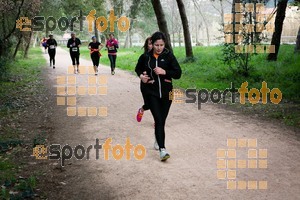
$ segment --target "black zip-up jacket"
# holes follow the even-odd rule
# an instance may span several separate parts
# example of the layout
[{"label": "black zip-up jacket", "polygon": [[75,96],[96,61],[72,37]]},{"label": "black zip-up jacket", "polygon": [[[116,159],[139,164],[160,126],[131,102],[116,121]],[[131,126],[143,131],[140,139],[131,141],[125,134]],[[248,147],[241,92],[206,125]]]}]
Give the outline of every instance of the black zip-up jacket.
[{"label": "black zip-up jacket", "polygon": [[[81,53],[79,51],[79,47],[77,46],[82,44],[81,43],[80,39],[76,38],[75,39],[71,38],[68,40],[67,46],[70,50],[70,53],[79,53],[77,54]],[[75,43],[75,45],[72,44]]]},{"label": "black zip-up jacket", "polygon": [[[153,50],[141,55],[136,66],[135,71],[139,77],[145,70],[150,78],[150,80],[146,83],[141,82],[141,91],[148,95],[152,95],[156,96],[160,98],[169,98],[169,93],[173,88],[172,83],[172,79],[180,79],[182,71],[179,64],[175,56],[169,50],[165,48],[163,52],[159,55],[157,59],[153,56]],[[156,75],[153,70],[156,66],[160,67],[166,71],[166,75]]]}]

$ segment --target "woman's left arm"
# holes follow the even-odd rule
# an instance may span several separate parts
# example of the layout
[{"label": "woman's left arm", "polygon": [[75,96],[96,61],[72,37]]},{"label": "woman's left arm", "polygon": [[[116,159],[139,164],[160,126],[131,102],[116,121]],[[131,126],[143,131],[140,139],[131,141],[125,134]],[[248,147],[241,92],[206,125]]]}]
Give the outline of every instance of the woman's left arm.
[{"label": "woman's left arm", "polygon": [[169,76],[174,79],[179,79],[181,77],[182,71],[180,66],[175,56],[171,53],[170,56],[170,68],[165,70],[166,71],[166,75]]}]

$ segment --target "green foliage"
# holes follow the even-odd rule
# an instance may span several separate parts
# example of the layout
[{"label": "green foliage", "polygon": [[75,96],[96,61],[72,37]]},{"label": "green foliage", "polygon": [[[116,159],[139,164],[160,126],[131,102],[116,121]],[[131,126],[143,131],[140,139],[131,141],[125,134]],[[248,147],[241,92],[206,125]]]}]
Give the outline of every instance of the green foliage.
[{"label": "green foliage", "polygon": [[250,75],[250,71],[253,70],[253,66],[249,65],[251,57],[251,54],[249,53],[236,53],[235,50],[235,45],[233,44],[224,44],[224,46],[222,50],[223,56],[223,61],[225,65],[227,65],[232,72],[233,73],[233,77],[240,76],[247,77]]},{"label": "green foliage", "polygon": [[[232,70],[224,63],[222,58],[224,49],[223,46],[205,47],[193,47],[195,62],[185,62],[185,49],[178,47],[174,48],[174,53],[180,63],[183,73],[180,80],[175,80],[174,82],[178,87],[187,88],[203,88],[212,89],[216,88],[223,89],[230,87],[232,81],[237,87],[247,80],[249,84],[249,88],[255,87],[260,89],[262,81],[266,81],[269,88],[279,88],[283,93],[285,99],[289,99],[295,101],[300,100],[300,54],[293,54],[294,46],[292,45],[281,45],[278,60],[275,62],[269,62],[265,60],[266,54],[253,54],[247,66],[253,66],[250,70],[251,73],[246,77],[239,75],[233,76]],[[117,62],[117,67],[134,72],[135,66],[139,57],[144,51],[139,47],[134,47],[129,49],[120,49],[118,53]],[[102,50],[102,56],[100,60],[101,64],[109,65],[109,61],[107,57],[107,51]],[[89,61],[90,57],[88,49],[81,49],[81,55]]]},{"label": "green foliage", "polygon": [[8,65],[9,59],[8,59],[5,57],[0,57],[0,81],[7,81],[8,73]]},{"label": "green foliage", "polygon": [[[36,187],[37,182],[34,174],[26,178],[19,176],[20,172],[19,163],[15,161],[18,158],[22,142],[21,137],[21,129],[19,129],[17,123],[19,115],[23,108],[30,103],[28,99],[32,98],[32,94],[36,93],[39,87],[37,81],[41,71],[41,67],[45,65],[45,60],[42,55],[41,48],[40,47],[30,49],[29,55],[29,59],[23,59],[21,54],[19,53],[16,60],[12,61],[8,59],[4,66],[7,68],[8,73],[5,79],[0,80],[0,125],[1,123],[0,132],[4,134],[0,134],[0,182],[1,188],[0,195],[0,199],[34,199],[34,190]],[[42,137],[35,137],[37,143],[40,143]],[[8,151],[9,149],[9,153],[5,153]]]}]

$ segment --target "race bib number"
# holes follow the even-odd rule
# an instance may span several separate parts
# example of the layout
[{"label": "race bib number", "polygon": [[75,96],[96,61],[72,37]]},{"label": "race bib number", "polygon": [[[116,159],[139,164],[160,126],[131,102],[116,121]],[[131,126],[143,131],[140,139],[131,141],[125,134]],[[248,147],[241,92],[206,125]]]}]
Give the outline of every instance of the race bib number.
[{"label": "race bib number", "polygon": [[116,47],[112,46],[107,49],[111,50],[114,50],[115,48]]},{"label": "race bib number", "polygon": [[77,52],[78,51],[77,47],[73,47],[72,50],[72,52]]},{"label": "race bib number", "polygon": [[51,49],[55,49],[55,45],[50,45],[49,48]]}]

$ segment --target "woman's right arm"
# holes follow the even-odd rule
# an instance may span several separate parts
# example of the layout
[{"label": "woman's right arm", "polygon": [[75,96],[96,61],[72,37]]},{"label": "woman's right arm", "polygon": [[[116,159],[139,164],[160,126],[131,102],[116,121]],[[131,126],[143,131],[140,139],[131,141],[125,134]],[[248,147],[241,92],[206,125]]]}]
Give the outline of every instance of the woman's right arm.
[{"label": "woman's right arm", "polygon": [[145,72],[145,68],[144,70],[145,63],[145,58],[146,58],[144,54],[142,54],[139,59],[135,69],[135,71],[143,83],[147,83],[149,80],[150,79],[148,75],[143,73]]},{"label": "woman's right arm", "polygon": [[145,60],[145,56],[143,53],[139,58],[135,68],[135,71],[138,77],[139,75],[139,78],[142,73],[143,75],[143,70],[144,72],[143,68]]},{"label": "woman's right arm", "polygon": [[70,40],[68,40],[67,46],[69,49],[71,44]]}]

